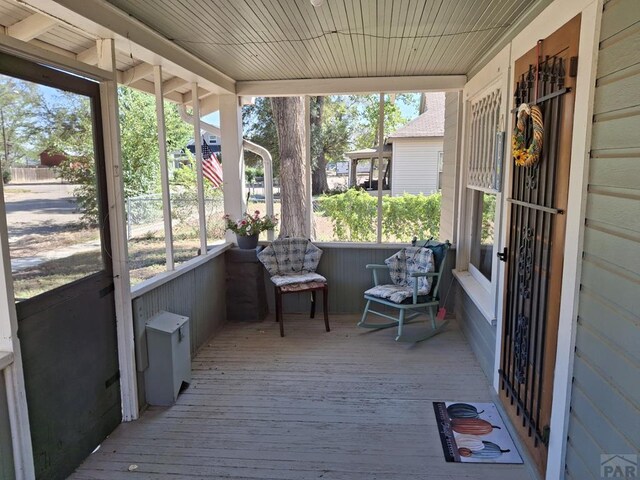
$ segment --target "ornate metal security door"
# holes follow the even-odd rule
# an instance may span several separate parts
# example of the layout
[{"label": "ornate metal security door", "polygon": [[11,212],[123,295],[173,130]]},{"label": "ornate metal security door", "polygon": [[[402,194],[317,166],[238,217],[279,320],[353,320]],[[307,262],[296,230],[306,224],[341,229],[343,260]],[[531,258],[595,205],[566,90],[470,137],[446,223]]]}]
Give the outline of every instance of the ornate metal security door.
[{"label": "ornate metal security door", "polygon": [[[543,146],[538,162],[528,167],[516,166],[512,168],[508,238],[508,250],[498,256],[507,263],[505,314],[503,323],[500,380],[501,398],[541,471],[545,471],[551,411],[551,398],[556,351],[565,232],[565,215],[567,203],[576,70],[580,20],[579,15],[515,62],[514,117],[520,104],[536,105],[541,109],[543,120]],[[529,145],[534,134],[530,118],[524,133],[525,144]]]}]

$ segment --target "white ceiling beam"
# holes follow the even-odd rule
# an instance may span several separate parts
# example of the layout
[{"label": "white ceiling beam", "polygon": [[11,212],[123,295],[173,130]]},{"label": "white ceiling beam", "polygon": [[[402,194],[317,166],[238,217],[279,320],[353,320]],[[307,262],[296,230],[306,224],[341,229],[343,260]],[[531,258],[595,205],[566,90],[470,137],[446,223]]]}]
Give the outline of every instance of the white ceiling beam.
[{"label": "white ceiling beam", "polygon": [[372,77],[349,78],[310,79],[294,80],[259,81],[237,81],[236,86],[236,94],[243,96],[289,96],[312,95],[353,94],[365,94],[381,92],[391,93],[437,91],[457,91],[463,88],[468,78],[464,75],[437,75],[431,76]]},{"label": "white ceiling beam", "polygon": [[21,56],[34,62],[60,69],[61,68],[76,74],[98,80],[102,80],[111,78],[111,73],[100,68],[80,62],[73,58],[48,50],[39,47],[30,43],[21,41],[7,35],[0,35],[0,50],[17,56]]},{"label": "white ceiling beam", "polygon": [[220,110],[219,102],[219,98],[220,99],[219,95],[210,95],[200,101],[200,113],[201,117],[213,112]]},{"label": "white ceiling beam", "polygon": [[92,65],[97,65],[98,61],[97,47],[95,45],[77,54],[76,58],[78,61]]},{"label": "white ceiling beam", "polygon": [[178,89],[184,86],[189,82],[179,77],[175,77],[162,83],[164,84],[162,86],[165,94],[173,92]]},{"label": "white ceiling beam", "polygon": [[124,51],[136,58],[153,65],[161,65],[167,72],[191,82],[197,82],[201,86],[215,93],[235,93],[235,80],[187,51],[129,15],[103,0],[20,0],[20,2],[55,18],[62,24],[71,25],[99,38],[113,38],[117,49]]},{"label": "white ceiling beam", "polygon": [[130,68],[124,71],[118,73],[118,83],[125,85],[130,85],[149,76],[154,74],[154,66],[147,63],[143,63],[136,66]]},{"label": "white ceiling beam", "polygon": [[[155,87],[153,82],[146,80],[139,80],[127,86],[151,94],[155,94]],[[182,95],[177,92],[164,92],[164,98],[173,102],[182,104]]]},{"label": "white ceiling beam", "polygon": [[48,16],[36,13],[8,27],[7,34],[12,37],[26,42],[35,38],[45,33],[55,27],[59,23],[55,20]]},{"label": "white ceiling beam", "polygon": [[[201,99],[208,97],[208,96],[213,94],[213,92],[207,90],[200,87],[199,86],[197,90],[198,94],[198,98]],[[182,95],[183,103],[188,104],[192,102],[193,93],[192,91],[188,91]]]}]

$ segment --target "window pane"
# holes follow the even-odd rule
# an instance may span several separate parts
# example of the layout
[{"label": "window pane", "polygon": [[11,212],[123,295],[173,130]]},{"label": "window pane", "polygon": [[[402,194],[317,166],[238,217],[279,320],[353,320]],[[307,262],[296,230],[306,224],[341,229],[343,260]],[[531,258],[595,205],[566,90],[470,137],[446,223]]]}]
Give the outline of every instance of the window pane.
[{"label": "window pane", "polygon": [[[311,149],[313,212],[312,239],[320,241],[376,242],[378,237],[378,185],[382,188],[382,217],[381,238],[383,242],[409,242],[415,235],[419,238],[439,238],[440,196],[437,192],[438,154],[442,149],[437,143],[442,141],[440,132],[444,127],[444,94],[434,94],[424,98],[418,93],[404,93],[384,96],[384,139],[397,135],[393,142],[384,140],[382,165],[378,167],[378,123],[380,95],[376,94],[357,96],[334,95],[310,98],[310,145]],[[270,150],[274,161],[274,175],[277,180],[280,163],[278,143],[269,99],[257,98],[254,105],[244,106],[244,136]],[[251,195],[249,210],[260,209],[262,187],[259,181],[248,179],[248,189]],[[259,159],[245,151],[245,161],[248,168],[254,168]],[[402,181],[411,186],[411,190],[397,189],[394,196],[390,195],[395,183]],[[403,143],[405,154],[397,157],[392,144],[396,141]],[[404,193],[405,191],[431,193],[431,195]]]},{"label": "window pane", "polygon": [[4,196],[15,297],[20,302],[104,269],[99,225],[98,196],[91,102],[88,97],[0,75],[0,154],[4,184]]},{"label": "window pane", "polygon": [[496,195],[472,190],[474,199],[473,204],[472,243],[471,241],[470,263],[480,271],[490,282],[492,278],[492,266],[494,251],[494,231]]},{"label": "window pane", "polygon": [[127,87],[121,86],[118,90],[124,187],[126,201],[128,246],[131,283],[135,285],[166,270],[166,256],[163,217],[163,205],[161,193],[159,151],[157,137],[157,128],[155,96]]}]

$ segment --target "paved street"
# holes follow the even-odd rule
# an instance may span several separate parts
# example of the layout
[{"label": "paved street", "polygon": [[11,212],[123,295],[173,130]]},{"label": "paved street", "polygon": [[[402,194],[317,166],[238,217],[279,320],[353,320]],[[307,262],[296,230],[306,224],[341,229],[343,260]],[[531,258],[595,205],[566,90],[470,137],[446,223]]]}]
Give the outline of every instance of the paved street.
[{"label": "paved street", "polygon": [[[4,185],[4,192],[10,245],[12,252],[12,271],[16,271],[35,266],[50,259],[63,258],[84,251],[100,249],[99,240],[66,245],[54,242],[49,243],[47,239],[56,239],[53,235],[76,230],[81,217],[73,193],[75,185],[53,184],[30,184]],[[19,247],[26,248],[27,254],[21,253],[16,255],[15,249]]]},{"label": "paved street", "polygon": [[81,216],[77,211],[76,203],[73,195],[74,185],[62,184],[24,184],[14,185],[10,184],[4,186],[4,192],[10,241],[15,241],[26,235],[53,233],[61,231],[80,220]]}]

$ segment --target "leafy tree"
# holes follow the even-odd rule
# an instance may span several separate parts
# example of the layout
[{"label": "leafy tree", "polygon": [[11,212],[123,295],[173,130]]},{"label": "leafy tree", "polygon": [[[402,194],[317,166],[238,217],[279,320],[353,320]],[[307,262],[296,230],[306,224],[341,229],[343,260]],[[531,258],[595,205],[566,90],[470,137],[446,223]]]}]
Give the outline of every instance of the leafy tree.
[{"label": "leafy tree", "polygon": [[[123,174],[126,197],[156,192],[160,190],[160,173],[159,150],[157,138],[156,105],[155,98],[148,94],[126,87],[120,87],[118,91],[123,167]],[[165,102],[164,106],[167,143],[168,152],[184,148],[188,141],[193,135],[193,128],[181,119],[176,104]]]},{"label": "leafy tree", "polygon": [[[354,143],[356,148],[370,148],[377,144],[379,107],[379,95],[367,95],[363,96],[350,96],[350,107],[353,111],[351,115],[360,121],[355,125],[354,137]],[[420,97],[415,94],[399,94],[394,97],[389,95],[385,95],[384,112],[385,110],[384,131],[385,138],[402,126],[410,120],[403,115],[401,105],[404,105],[415,109]]]},{"label": "leafy tree", "polygon": [[[353,120],[351,116],[351,111],[345,102],[346,98],[337,96],[319,96],[311,98],[312,179],[313,193],[318,194],[327,190],[326,173],[326,163],[341,160],[350,146]],[[274,175],[278,176],[280,167],[280,156],[276,126],[273,120],[271,103],[268,98],[257,98],[254,105],[245,106],[243,112],[243,119],[244,133],[248,139],[266,148],[271,152],[274,164]],[[245,153],[245,162],[252,167],[260,158],[250,153]]]},{"label": "leafy tree", "polygon": [[9,77],[0,75],[0,159],[2,172],[8,171],[9,167],[23,163],[27,157],[35,157],[39,152],[34,151],[32,139],[37,128],[38,120],[38,112],[41,98],[38,92],[37,85]]},{"label": "leafy tree", "polygon": [[[97,203],[91,117],[87,100],[79,95],[65,94],[65,101],[45,109],[49,124],[53,127],[46,140],[48,148],[65,155],[67,159],[61,166],[61,174],[64,179],[78,185],[75,194],[84,213],[85,223],[97,223]],[[125,196],[130,197],[160,191],[160,168],[155,103],[154,97],[145,93],[122,86],[118,90],[123,170],[122,168]],[[192,134],[192,128],[181,120],[176,105],[164,102],[168,152],[183,148]]]},{"label": "leafy tree", "polygon": [[[258,97],[253,105],[247,105],[243,107],[243,124],[244,136],[255,143],[261,145],[271,153],[273,162],[274,176],[278,176],[280,164],[280,158],[276,126],[273,119],[270,98],[262,97]],[[262,160],[259,156],[249,152],[245,152],[245,163],[249,166],[255,166]]]},{"label": "leafy tree", "polygon": [[311,131],[312,181],[312,193],[315,195],[327,192],[328,188],[326,173],[326,163],[342,160],[350,144],[352,119],[342,97],[318,96],[311,98]]}]

